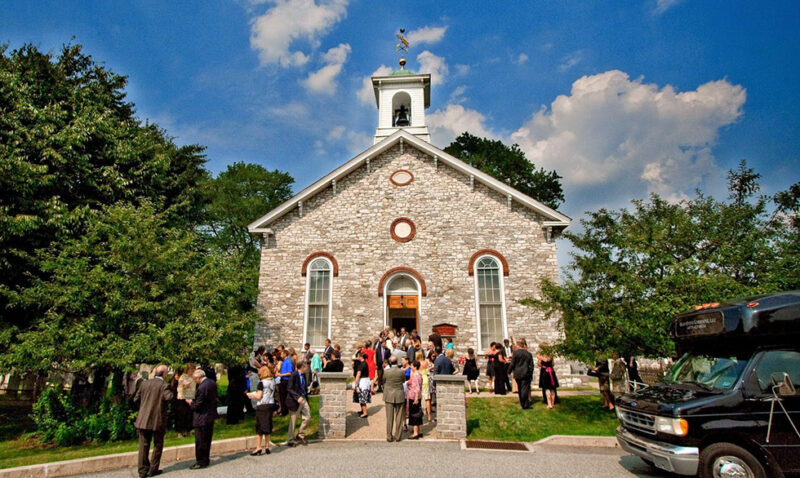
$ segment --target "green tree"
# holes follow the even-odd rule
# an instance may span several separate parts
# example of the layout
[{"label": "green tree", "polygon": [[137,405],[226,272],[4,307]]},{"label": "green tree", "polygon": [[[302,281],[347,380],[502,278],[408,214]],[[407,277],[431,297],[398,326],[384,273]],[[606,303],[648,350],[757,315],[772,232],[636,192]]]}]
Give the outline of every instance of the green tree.
[{"label": "green tree", "polygon": [[241,254],[250,266],[257,268],[260,242],[248,232],[247,225],[291,197],[291,189],[294,179],[287,173],[276,170],[270,171],[259,165],[238,162],[228,166],[227,170],[207,182],[204,188],[208,199],[204,215],[205,225],[204,229],[210,236],[214,245],[224,251]]},{"label": "green tree", "polygon": [[800,264],[799,251],[781,247],[783,234],[767,212],[768,198],[757,196],[759,176],[743,162],[738,169],[729,173],[730,198],[723,202],[698,193],[694,198],[672,203],[653,194],[648,201],[634,200],[632,210],[611,211],[603,209],[591,213],[581,222],[582,231],[564,233],[575,249],[563,283],[543,282],[541,299],[523,301],[544,311],[548,317],[556,317],[566,335],[557,348],[562,354],[587,361],[612,352],[629,353],[651,356],[667,356],[675,352],[667,331],[675,314],[689,310],[694,305],[754,294],[772,292],[800,287],[796,272],[784,270],[787,264]]},{"label": "green tree", "polygon": [[21,332],[5,355],[7,365],[30,370],[59,370],[86,374],[131,369],[140,363],[166,363],[176,365],[187,361],[232,363],[244,359],[240,354],[243,347],[251,344],[254,322],[255,276],[242,277],[239,261],[229,254],[209,253],[199,235],[191,229],[172,225],[169,215],[145,202],[137,206],[121,204],[91,211],[83,234],[66,240],[57,248],[41,250],[36,257],[47,278],[34,280],[30,287],[16,294],[16,300],[27,306],[34,304],[44,310],[25,331]]},{"label": "green tree", "polygon": [[477,137],[464,132],[443,150],[454,156],[548,206],[555,209],[565,200],[559,175],[554,171],[546,171],[542,168],[536,169],[535,165],[528,160],[516,143],[510,147],[500,141]]},{"label": "green tree", "polygon": [[177,147],[157,125],[142,123],[134,117],[134,105],[124,99],[126,78],[112,72],[83,53],[79,45],[65,45],[58,55],[40,52],[35,46],[27,45],[12,51],[2,44],[0,50],[0,327],[8,338],[26,330],[42,311],[37,303],[12,302],[11,298],[25,289],[35,280],[44,277],[38,254],[82,233],[92,211],[120,202],[136,205],[146,202],[172,224],[193,227],[200,219],[203,197],[197,185],[205,178],[203,147],[195,146]]},{"label": "green tree", "polygon": [[778,251],[778,259],[771,264],[770,270],[772,274],[772,280],[780,290],[800,289],[800,270],[798,266],[800,255],[800,182],[796,182],[785,191],[780,192],[773,197],[776,207],[772,220],[772,224],[776,233],[775,245]]}]

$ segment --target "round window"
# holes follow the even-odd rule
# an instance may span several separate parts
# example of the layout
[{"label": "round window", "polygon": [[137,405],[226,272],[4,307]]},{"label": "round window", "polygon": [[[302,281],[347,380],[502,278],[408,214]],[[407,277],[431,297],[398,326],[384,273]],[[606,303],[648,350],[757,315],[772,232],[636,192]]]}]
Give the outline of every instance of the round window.
[{"label": "round window", "polygon": [[391,225],[390,232],[393,239],[399,242],[408,242],[414,238],[416,230],[414,223],[409,218],[397,218]]},{"label": "round window", "polygon": [[390,180],[394,185],[399,186],[404,186],[410,184],[414,180],[414,176],[410,171],[401,169],[396,171],[390,176]]}]

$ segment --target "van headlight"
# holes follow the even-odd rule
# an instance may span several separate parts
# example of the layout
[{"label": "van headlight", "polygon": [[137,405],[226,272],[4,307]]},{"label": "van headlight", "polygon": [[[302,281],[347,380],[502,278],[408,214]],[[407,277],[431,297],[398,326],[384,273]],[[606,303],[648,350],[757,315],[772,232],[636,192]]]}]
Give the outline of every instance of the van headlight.
[{"label": "van headlight", "polygon": [[655,427],[658,432],[666,433],[679,436],[684,436],[688,434],[688,423],[685,419],[679,418],[670,418],[657,416],[655,419]]}]

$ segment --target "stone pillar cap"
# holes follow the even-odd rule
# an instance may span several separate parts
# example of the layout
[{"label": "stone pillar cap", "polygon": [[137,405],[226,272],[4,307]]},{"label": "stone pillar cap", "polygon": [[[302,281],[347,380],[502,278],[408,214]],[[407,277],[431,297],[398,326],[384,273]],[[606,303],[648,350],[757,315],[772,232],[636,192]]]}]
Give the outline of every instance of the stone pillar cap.
[{"label": "stone pillar cap", "polygon": [[468,378],[464,375],[447,375],[435,374],[430,377],[436,382],[463,382]]},{"label": "stone pillar cap", "polygon": [[346,379],[351,378],[352,374],[348,372],[319,372],[318,377],[322,379],[326,378],[335,379]]}]

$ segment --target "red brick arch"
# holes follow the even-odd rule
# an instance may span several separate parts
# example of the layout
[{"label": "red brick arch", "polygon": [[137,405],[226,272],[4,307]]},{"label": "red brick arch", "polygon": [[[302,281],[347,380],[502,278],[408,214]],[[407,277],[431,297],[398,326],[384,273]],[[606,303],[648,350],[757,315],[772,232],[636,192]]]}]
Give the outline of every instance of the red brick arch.
[{"label": "red brick arch", "polygon": [[474,273],[474,265],[476,260],[480,257],[484,255],[490,255],[495,257],[501,261],[503,269],[503,275],[508,277],[509,273],[509,266],[507,261],[503,255],[499,252],[495,250],[489,249],[481,249],[472,255],[469,261],[468,268],[468,274],[473,277]]},{"label": "red brick arch", "polygon": [[419,272],[411,268],[403,266],[399,267],[396,267],[389,270],[383,275],[378,284],[378,295],[382,297],[385,283],[391,276],[399,272],[404,272],[414,277],[419,282],[421,290],[420,291],[421,296],[427,296],[427,288],[424,280]]},{"label": "red brick arch", "polygon": [[302,266],[301,274],[304,278],[307,274],[307,268],[311,261],[319,257],[324,257],[328,259],[332,263],[333,271],[333,276],[337,277],[339,272],[338,263],[334,257],[334,256],[326,252],[319,251],[313,253],[306,258]]}]

